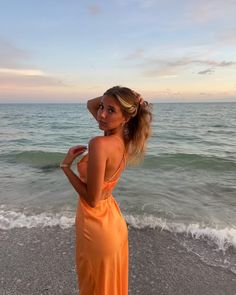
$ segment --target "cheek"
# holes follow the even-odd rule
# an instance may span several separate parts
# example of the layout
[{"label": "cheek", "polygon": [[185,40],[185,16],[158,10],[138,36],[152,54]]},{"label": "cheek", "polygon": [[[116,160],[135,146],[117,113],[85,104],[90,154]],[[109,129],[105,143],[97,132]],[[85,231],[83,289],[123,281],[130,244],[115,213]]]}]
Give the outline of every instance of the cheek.
[{"label": "cheek", "polygon": [[122,123],[123,121],[121,117],[119,116],[115,116],[110,118],[110,123],[116,125],[118,125]]}]

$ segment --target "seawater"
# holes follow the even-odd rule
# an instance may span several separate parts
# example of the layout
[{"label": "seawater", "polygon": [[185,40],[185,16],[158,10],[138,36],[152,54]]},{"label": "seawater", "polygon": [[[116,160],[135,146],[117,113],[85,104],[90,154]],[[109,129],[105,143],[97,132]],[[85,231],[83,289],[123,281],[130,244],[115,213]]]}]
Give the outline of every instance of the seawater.
[{"label": "seawater", "polygon": [[[113,193],[128,223],[132,226],[140,228],[147,227],[154,227],[171,231],[175,233],[185,233],[196,239],[207,238],[224,251],[231,247],[236,247],[236,103],[160,103],[153,104],[153,134],[148,142],[145,160],[139,167],[128,167],[124,172],[118,184]],[[63,227],[69,227],[73,225],[76,205],[78,196],[61,170],[59,164],[70,147],[79,144],[87,145],[91,137],[103,134],[95,120],[87,110],[86,104],[0,104],[0,228],[5,230],[15,227],[34,227],[59,225]],[[76,163],[81,157],[77,158],[72,167],[76,172]]]}]

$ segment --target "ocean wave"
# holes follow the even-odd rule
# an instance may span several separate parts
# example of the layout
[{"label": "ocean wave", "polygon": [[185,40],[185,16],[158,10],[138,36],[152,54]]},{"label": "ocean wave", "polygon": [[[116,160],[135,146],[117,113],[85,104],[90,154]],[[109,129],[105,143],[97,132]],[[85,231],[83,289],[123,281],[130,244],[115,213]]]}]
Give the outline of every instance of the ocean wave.
[{"label": "ocean wave", "polygon": [[32,150],[32,151],[15,152],[8,153],[10,154],[5,154],[0,157],[9,163],[20,163],[27,164],[33,167],[40,168],[46,170],[54,169],[59,167],[59,164],[65,155],[64,153],[58,152],[37,151]]},{"label": "ocean wave", "polygon": [[[128,225],[134,228],[140,229],[147,228],[152,228],[162,230],[166,230],[175,233],[182,233],[194,239],[206,238],[212,241],[217,246],[219,250],[226,251],[230,246],[236,248],[236,229],[227,227],[225,228],[215,228],[198,224],[198,223],[187,224],[164,220],[160,218],[150,215],[137,216],[133,215],[123,215]],[[61,213],[42,213],[34,215],[28,215],[24,213],[4,209],[4,206],[0,206],[0,229],[7,230],[14,228],[20,228],[24,227],[29,228],[35,227],[58,226],[64,229],[73,226],[75,222],[75,218],[74,214],[70,213],[65,214],[65,212]]]},{"label": "ocean wave", "polygon": [[[236,171],[236,161],[232,158],[224,158],[213,156],[208,156],[197,154],[175,153],[164,153],[157,155],[146,155],[141,167],[145,169],[163,169],[165,170],[177,168],[200,169],[208,171],[228,171]],[[6,154],[1,154],[0,159],[1,159],[10,163],[28,164],[30,166],[46,170],[49,170],[58,168],[60,161],[64,158],[65,154],[60,152],[54,152],[37,150],[32,150],[30,151],[17,152],[13,152]]]},{"label": "ocean wave", "polygon": [[27,215],[21,212],[17,212],[9,210],[5,211],[6,210],[0,210],[0,229],[7,230],[14,228],[21,228],[25,227],[27,228],[53,226],[59,226],[64,229],[68,228],[72,226],[73,226],[75,220],[74,216],[66,216],[60,213],[42,213],[35,215]]},{"label": "ocean wave", "polygon": [[139,229],[147,227],[152,228],[157,228],[162,230],[166,230],[175,233],[183,233],[190,236],[194,239],[206,238],[212,241],[217,246],[219,250],[225,251],[231,246],[236,248],[236,228],[232,228],[228,227],[224,228],[215,228],[198,224],[198,223],[187,224],[164,220],[151,215],[143,216],[126,215],[125,218],[128,224],[133,227]]},{"label": "ocean wave", "polygon": [[197,154],[175,153],[171,154],[167,153],[163,153],[158,156],[154,156],[148,155],[145,157],[145,161],[143,162],[142,167],[148,169],[156,168],[167,169],[172,169],[178,167],[193,169],[198,169],[210,171],[236,171],[236,163],[234,159],[224,158],[213,156],[209,156]]}]

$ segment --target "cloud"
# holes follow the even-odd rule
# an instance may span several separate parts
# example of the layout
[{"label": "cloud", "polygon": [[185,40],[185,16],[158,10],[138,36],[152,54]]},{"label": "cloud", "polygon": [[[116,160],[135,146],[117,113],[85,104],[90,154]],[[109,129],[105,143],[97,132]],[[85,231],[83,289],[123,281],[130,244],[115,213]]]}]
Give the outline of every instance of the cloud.
[{"label": "cloud", "polygon": [[184,68],[192,63],[192,60],[188,58],[174,59],[169,60],[165,59],[164,59],[147,58],[142,65],[143,71],[143,75],[146,77],[158,77],[169,76],[173,77],[179,74],[183,68]]},{"label": "cloud", "polygon": [[97,4],[93,4],[88,6],[88,11],[89,9],[90,14],[95,15],[97,15],[101,13],[101,7]]},{"label": "cloud", "polygon": [[20,69],[4,68],[0,68],[0,74],[8,74],[6,75],[10,74],[13,75],[30,76],[43,76],[46,74],[43,71],[34,69]]},{"label": "cloud", "polygon": [[210,68],[199,72],[197,73],[201,75],[207,74],[211,74],[214,73],[214,70]]},{"label": "cloud", "polygon": [[142,72],[143,76],[148,77],[157,77],[161,79],[174,78],[176,78],[178,76],[175,70],[174,69],[168,68],[159,68],[155,69],[145,70]]},{"label": "cloud", "polygon": [[231,66],[236,65],[236,62],[231,61],[225,62],[227,61],[222,61],[218,62],[220,61],[208,60],[194,60],[191,62],[195,63],[199,63],[202,64],[209,65],[217,67],[227,67]]},{"label": "cloud", "polygon": [[228,61],[229,62],[224,61],[220,61],[208,60],[195,60],[197,61],[192,61],[198,63],[202,65],[209,65],[213,67],[209,68],[208,68],[204,70],[198,72],[197,74],[203,75],[208,74],[212,74],[214,73],[216,68],[221,68],[230,67],[236,64],[236,62]]},{"label": "cloud", "polygon": [[35,68],[28,64],[26,64],[26,61],[30,60],[30,55],[28,51],[19,48],[6,39],[0,38],[0,91],[13,88],[15,89],[30,88],[55,87],[67,87],[67,85],[58,78],[53,75],[46,73],[40,69]]},{"label": "cloud", "polygon": [[35,75],[19,75],[11,74],[5,75],[7,74],[0,73],[0,91],[1,89],[20,88],[33,88],[50,87],[54,86],[59,87],[66,87],[66,86],[61,80],[54,77],[49,76]]},{"label": "cloud", "polygon": [[[135,66],[141,69],[143,76],[148,77],[171,78],[177,77],[181,72],[188,70],[193,70],[199,74],[213,74],[217,68],[224,68],[231,67],[236,65],[236,61],[228,61],[224,60],[220,61],[211,59],[202,59],[198,58],[198,59],[188,56],[178,58],[172,57],[168,59],[168,57],[161,58],[157,58],[144,55],[144,49],[137,49],[133,51],[135,52],[129,54],[129,55],[124,57],[124,60],[127,64],[127,60],[131,62]],[[208,66],[208,69],[201,69],[202,66]],[[196,70],[196,68],[197,67],[200,69]]]}]

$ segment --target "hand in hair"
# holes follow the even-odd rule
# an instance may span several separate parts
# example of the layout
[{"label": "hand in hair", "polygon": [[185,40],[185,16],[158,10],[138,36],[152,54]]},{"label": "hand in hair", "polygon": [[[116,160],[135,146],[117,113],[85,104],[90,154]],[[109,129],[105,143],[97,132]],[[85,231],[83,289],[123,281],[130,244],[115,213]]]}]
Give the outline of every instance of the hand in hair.
[{"label": "hand in hair", "polygon": [[139,104],[142,105],[143,105],[144,101],[144,99],[140,96]]},{"label": "hand in hair", "polygon": [[139,104],[142,105],[144,102],[144,100],[141,95],[133,90],[132,90],[136,97]]}]

